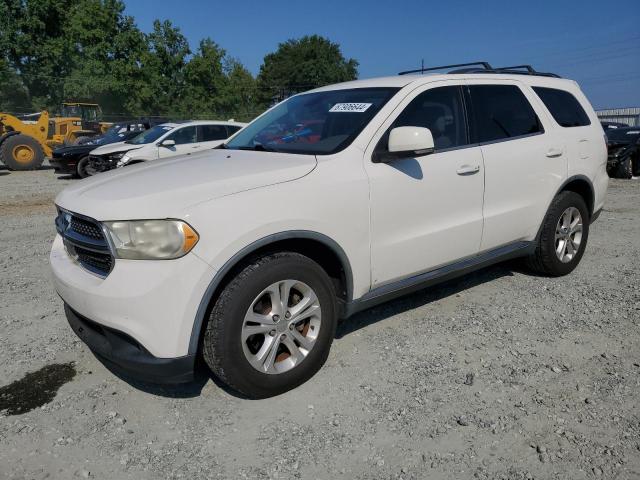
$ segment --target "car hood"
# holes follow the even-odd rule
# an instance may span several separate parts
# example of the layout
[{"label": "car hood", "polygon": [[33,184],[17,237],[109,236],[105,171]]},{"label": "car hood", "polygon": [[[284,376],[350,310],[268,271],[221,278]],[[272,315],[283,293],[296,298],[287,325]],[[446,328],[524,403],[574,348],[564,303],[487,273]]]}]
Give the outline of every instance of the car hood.
[{"label": "car hood", "polygon": [[317,163],[315,156],[248,151],[216,149],[189,156],[179,156],[130,166],[99,174],[78,182],[60,193],[56,199],[56,204],[62,208],[88,216],[101,221],[160,218],[182,218],[189,213],[190,206],[217,198],[260,187],[291,181],[306,175],[314,169]]},{"label": "car hood", "polygon": [[104,155],[118,152],[129,151],[139,149],[149,144],[134,145],[127,143],[123,141],[97,147],[91,151],[91,155]]},{"label": "car hood", "polygon": [[60,157],[66,155],[76,155],[87,154],[95,148],[95,145],[90,145],[84,144],[82,145],[77,145],[67,146],[56,148],[53,152],[53,157]]}]

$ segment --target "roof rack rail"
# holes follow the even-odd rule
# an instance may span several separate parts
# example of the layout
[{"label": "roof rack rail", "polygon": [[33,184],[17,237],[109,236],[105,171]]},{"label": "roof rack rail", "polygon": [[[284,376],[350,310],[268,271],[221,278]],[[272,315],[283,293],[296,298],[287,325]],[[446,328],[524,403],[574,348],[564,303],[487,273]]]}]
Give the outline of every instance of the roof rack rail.
[{"label": "roof rack rail", "polygon": [[[446,72],[451,74],[474,73],[495,73],[512,74],[527,75],[542,76],[560,78],[558,74],[547,72],[540,72],[536,70],[530,65],[519,65],[493,68],[488,62],[474,62],[467,63],[424,68],[400,72],[399,75],[403,75],[413,73],[422,73],[430,71],[441,70],[451,68],[456,69]],[[469,68],[460,68],[462,67],[471,67]]]},{"label": "roof rack rail", "polygon": [[399,75],[404,75],[414,73],[423,73],[429,71],[441,70],[451,68],[455,68],[471,66],[476,66],[480,65],[486,70],[491,70],[494,68],[487,62],[479,61],[481,62],[475,62],[459,64],[447,65],[434,67],[422,68],[418,69],[399,72]]},{"label": "roof rack rail", "polygon": [[[500,67],[495,69],[497,72],[526,74],[530,75],[551,77],[560,78],[560,76],[554,73],[548,72],[540,72],[536,70],[530,65],[515,65],[517,66]],[[525,72],[520,71],[525,69]]]}]

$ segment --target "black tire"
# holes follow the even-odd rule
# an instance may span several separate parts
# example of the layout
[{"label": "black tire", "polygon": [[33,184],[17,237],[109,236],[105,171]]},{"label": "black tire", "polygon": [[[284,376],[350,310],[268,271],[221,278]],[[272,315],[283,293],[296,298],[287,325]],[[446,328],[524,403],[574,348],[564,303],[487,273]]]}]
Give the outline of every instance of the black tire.
[{"label": "black tire", "polygon": [[616,165],[613,170],[613,178],[626,179],[631,179],[633,175],[633,169],[631,157],[627,157]]},{"label": "black tire", "polygon": [[89,156],[83,156],[78,162],[76,166],[76,176],[81,179],[93,175],[89,171]]},{"label": "black tire", "polygon": [[[537,244],[534,253],[527,258],[527,265],[534,271],[551,276],[563,276],[573,271],[580,261],[584,253],[588,241],[590,218],[589,211],[582,196],[572,191],[563,191],[555,197],[544,219]],[[556,254],[556,227],[563,213],[573,206],[579,211],[582,218],[582,237],[577,251],[570,261],[563,263]]]},{"label": "black tire", "polygon": [[[225,286],[213,306],[204,335],[202,349],[204,359],[216,377],[233,389],[250,398],[266,398],[283,393],[303,383],[315,374],[326,361],[334,337],[337,322],[335,293],[331,281],[326,273],[318,264],[307,257],[293,252],[282,252],[264,256],[256,259],[246,266]],[[259,371],[250,364],[243,350],[241,335],[245,314],[259,294],[270,285],[288,279],[293,279],[305,283],[314,291],[320,304],[322,318],[319,332],[314,345],[304,359],[290,370],[276,374],[268,374]]]},{"label": "black tire", "polygon": [[44,153],[39,143],[32,137],[22,134],[8,136],[0,146],[0,160],[11,170],[17,171],[32,170],[38,169],[42,164],[44,160]]}]

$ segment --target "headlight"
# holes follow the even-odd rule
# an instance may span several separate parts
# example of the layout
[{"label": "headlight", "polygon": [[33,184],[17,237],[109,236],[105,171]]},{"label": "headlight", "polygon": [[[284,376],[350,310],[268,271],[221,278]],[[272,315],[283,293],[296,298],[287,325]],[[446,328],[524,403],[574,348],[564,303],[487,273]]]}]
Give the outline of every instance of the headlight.
[{"label": "headlight", "polygon": [[125,165],[129,162],[131,158],[127,155],[123,155],[118,161],[117,163],[117,167],[121,167]]},{"label": "headlight", "polygon": [[118,152],[110,155],[111,158],[114,159],[120,159],[124,156],[126,152]]},{"label": "headlight", "polygon": [[198,233],[186,223],[179,220],[138,220],[134,221],[120,221],[104,222],[115,248],[117,258],[142,260],[147,259],[174,259],[184,256],[195,246],[199,239]]}]

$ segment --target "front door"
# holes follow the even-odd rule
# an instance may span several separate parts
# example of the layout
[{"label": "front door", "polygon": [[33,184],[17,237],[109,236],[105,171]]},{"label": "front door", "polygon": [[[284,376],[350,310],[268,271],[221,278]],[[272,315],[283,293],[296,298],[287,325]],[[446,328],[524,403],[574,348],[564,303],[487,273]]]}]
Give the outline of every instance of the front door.
[{"label": "front door", "polygon": [[[370,182],[370,202],[372,287],[377,286],[427,271],[477,253],[480,245],[483,225],[482,209],[484,180],[484,167],[480,147],[470,145],[465,112],[462,87],[451,82],[434,82],[411,93],[384,123],[365,153],[365,166]],[[400,126],[413,126],[430,128],[434,139],[435,149],[433,154],[382,163],[372,163],[372,157],[376,151],[387,149],[389,130]]]},{"label": "front door", "polygon": [[197,130],[196,126],[187,126],[175,130],[164,140],[174,140],[176,145],[167,147],[160,145],[159,147],[159,157],[162,158],[194,153],[198,150],[192,148],[197,145]]}]

